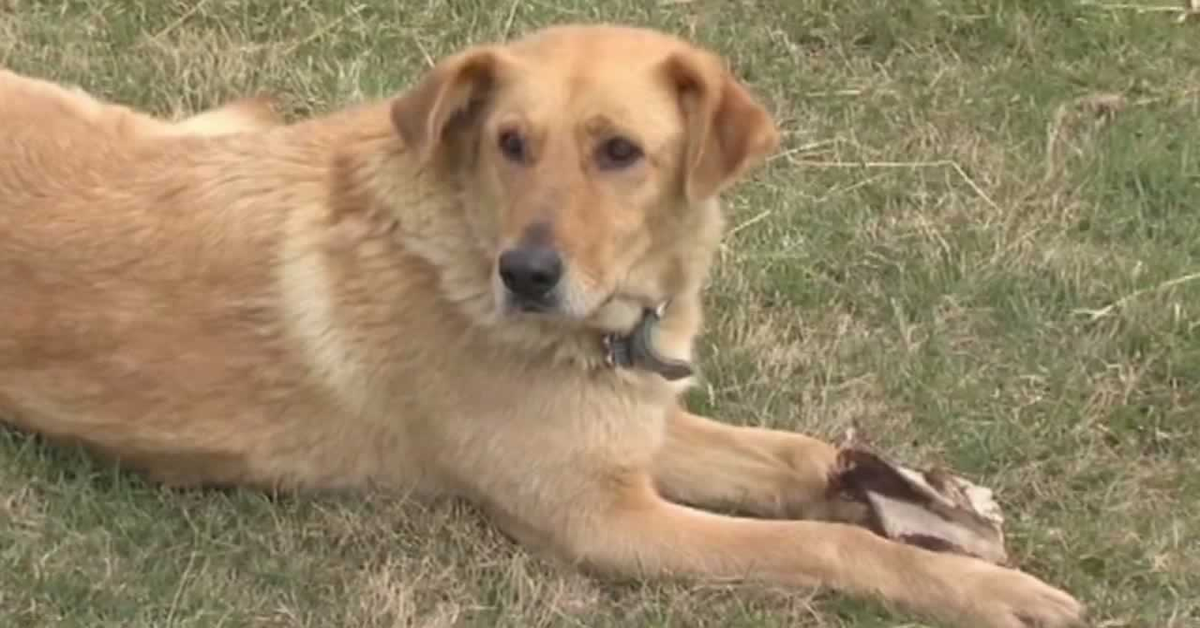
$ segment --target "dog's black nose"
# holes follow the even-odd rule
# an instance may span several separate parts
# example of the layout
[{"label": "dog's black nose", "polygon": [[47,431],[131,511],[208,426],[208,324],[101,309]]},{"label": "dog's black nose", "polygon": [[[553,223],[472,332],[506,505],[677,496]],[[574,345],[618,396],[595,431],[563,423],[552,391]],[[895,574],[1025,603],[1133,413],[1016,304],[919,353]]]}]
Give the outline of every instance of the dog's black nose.
[{"label": "dog's black nose", "polygon": [[545,246],[527,245],[505,251],[499,258],[499,272],[504,285],[517,297],[530,301],[543,301],[560,281],[563,269],[561,257],[554,249]]}]

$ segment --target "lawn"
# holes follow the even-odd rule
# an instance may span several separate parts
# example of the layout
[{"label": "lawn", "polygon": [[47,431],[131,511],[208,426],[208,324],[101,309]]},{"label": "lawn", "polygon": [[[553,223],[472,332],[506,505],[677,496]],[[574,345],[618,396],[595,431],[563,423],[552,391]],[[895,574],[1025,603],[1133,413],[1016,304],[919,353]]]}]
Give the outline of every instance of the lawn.
[{"label": "lawn", "polygon": [[[782,151],[726,200],[731,227],[707,301],[712,311],[702,345],[705,383],[690,396],[691,406],[731,422],[804,430],[833,440],[853,426],[877,448],[908,462],[948,465],[995,488],[1007,513],[1010,549],[1019,565],[1085,600],[1097,627],[1200,626],[1200,212],[1200,20],[1179,25],[1174,14],[1063,0],[729,0],[725,1],[589,0],[0,0],[0,65],[62,81],[164,114],[196,110],[254,90],[279,94],[294,118],[402,90],[433,60],[472,42],[509,37],[549,22],[601,19],[659,26],[719,49],[769,104],[786,135]],[[404,626],[913,626],[914,617],[827,592],[605,583],[563,571],[521,551],[461,503],[416,506],[385,495],[276,497],[250,492],[172,492],[16,432],[0,430],[0,626]]]}]

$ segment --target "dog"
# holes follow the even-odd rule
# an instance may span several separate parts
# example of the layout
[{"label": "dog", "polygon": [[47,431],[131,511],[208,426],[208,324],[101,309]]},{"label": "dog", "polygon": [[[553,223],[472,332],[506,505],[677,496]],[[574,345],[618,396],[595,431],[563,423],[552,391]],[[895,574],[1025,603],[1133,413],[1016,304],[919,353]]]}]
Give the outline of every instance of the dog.
[{"label": "dog", "polygon": [[833,496],[846,459],[837,446],[806,435],[726,424],[688,412],[680,396],[696,379],[693,346],[703,324],[702,293],[723,229],[719,198],[778,149],[781,136],[770,113],[716,53],[662,32],[627,25],[553,25],[504,43],[481,44],[447,56],[396,96],[281,125],[258,117],[255,106],[178,126],[5,74],[0,96],[0,415],[18,428],[85,448],[168,486],[249,486],[282,491],[349,490],[373,485],[413,496],[469,499],[517,543],[601,576],[757,582],[792,587],[825,586],[973,627],[1066,626],[1080,622],[1084,607],[1070,595],[1014,568],[882,537],[867,524],[868,508]]}]

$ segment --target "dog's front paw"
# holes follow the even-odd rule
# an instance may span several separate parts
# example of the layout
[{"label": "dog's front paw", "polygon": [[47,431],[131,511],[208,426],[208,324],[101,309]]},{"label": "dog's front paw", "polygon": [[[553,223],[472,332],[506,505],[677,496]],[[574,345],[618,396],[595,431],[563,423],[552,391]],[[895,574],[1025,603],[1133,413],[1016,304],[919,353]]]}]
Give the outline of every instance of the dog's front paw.
[{"label": "dog's front paw", "polygon": [[1084,606],[1069,594],[1025,573],[980,562],[967,573],[960,573],[958,602],[964,606],[962,613],[971,625],[981,625],[993,628],[1062,628],[1081,625],[1085,611]]}]

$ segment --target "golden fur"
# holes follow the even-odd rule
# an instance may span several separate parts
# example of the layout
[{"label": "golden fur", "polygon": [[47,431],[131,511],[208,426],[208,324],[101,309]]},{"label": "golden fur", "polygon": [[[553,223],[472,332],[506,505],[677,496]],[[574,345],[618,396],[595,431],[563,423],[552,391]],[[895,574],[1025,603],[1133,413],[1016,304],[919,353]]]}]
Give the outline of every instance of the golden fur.
[{"label": "golden fur", "polygon": [[[645,308],[670,300],[656,343],[660,353],[688,360],[701,325],[701,293],[722,229],[717,196],[778,146],[770,115],[712,54],[660,33],[612,26],[550,28],[509,44],[474,47],[445,59],[403,95],[282,126],[254,99],[173,124],[10,72],[0,77],[0,416],[60,442],[77,442],[174,486],[232,484],[302,491],[376,485],[420,495],[471,499],[520,542],[596,571],[625,576],[749,579],[791,586],[826,585],[979,627],[1069,626],[1082,614],[1075,599],[1029,575],[973,559],[888,541],[856,524],[863,513],[827,498],[838,449],[800,434],[729,426],[687,412],[678,402],[683,385],[643,370],[607,367],[600,337],[633,329]],[[564,261],[552,308],[537,314],[516,309],[496,266],[502,252],[535,240]],[[715,514],[730,506],[761,518]]]}]

